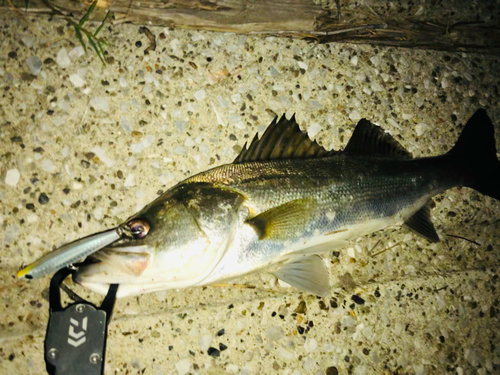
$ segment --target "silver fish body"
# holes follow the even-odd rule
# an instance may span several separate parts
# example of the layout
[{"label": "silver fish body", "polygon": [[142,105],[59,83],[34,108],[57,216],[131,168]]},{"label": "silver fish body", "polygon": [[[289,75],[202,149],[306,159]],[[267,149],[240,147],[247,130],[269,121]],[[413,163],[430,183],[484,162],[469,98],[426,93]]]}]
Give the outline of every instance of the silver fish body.
[{"label": "silver fish body", "polygon": [[[141,239],[126,238],[94,254],[93,258],[99,262],[81,268],[74,277],[77,282],[97,292],[106,293],[110,283],[121,283],[117,296],[122,297],[166,289],[205,285],[225,281],[260,270],[268,270],[288,283],[318,295],[329,294],[328,274],[324,263],[317,255],[345,246],[348,241],[393,225],[403,224],[432,241],[440,240],[429,218],[429,202],[432,196],[458,185],[469,186],[500,200],[500,163],[497,159],[492,124],[484,110],[479,110],[470,120],[456,145],[449,153],[437,157],[414,159],[390,136],[364,119],[359,123],[346,149],[342,152],[324,150],[300,131],[293,118],[273,123],[260,140],[255,138],[249,148],[245,148],[235,162],[206,171],[179,183],[131,218],[146,221],[151,226],[148,235]],[[486,170],[492,178],[484,178]]]}]

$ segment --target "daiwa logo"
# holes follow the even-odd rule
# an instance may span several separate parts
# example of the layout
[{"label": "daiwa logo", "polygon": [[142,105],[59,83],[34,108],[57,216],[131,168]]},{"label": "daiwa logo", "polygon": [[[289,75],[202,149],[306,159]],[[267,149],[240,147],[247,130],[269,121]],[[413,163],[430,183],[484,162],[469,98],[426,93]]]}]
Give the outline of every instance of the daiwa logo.
[{"label": "daiwa logo", "polygon": [[87,329],[87,325],[88,317],[84,317],[81,322],[81,329],[75,332],[75,326],[78,330],[80,323],[77,319],[70,318],[70,324],[68,334],[68,338],[67,343],[76,348],[82,344],[86,341],[85,332]]}]

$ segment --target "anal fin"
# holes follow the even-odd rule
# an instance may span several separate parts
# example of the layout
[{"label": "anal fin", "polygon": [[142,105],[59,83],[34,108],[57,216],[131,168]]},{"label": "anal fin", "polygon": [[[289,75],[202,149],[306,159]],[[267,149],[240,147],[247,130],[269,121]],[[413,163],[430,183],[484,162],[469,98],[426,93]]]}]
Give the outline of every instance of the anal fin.
[{"label": "anal fin", "polygon": [[318,256],[315,255],[311,256],[303,257],[290,263],[285,264],[275,271],[272,274],[283,281],[293,286],[318,296],[324,296],[328,295],[330,290],[329,281],[329,274],[323,259]]},{"label": "anal fin", "polygon": [[411,230],[417,234],[425,238],[431,242],[439,242],[440,240],[438,235],[432,222],[430,218],[430,205],[431,201],[430,201],[425,205],[418,211],[405,221],[404,226]]}]

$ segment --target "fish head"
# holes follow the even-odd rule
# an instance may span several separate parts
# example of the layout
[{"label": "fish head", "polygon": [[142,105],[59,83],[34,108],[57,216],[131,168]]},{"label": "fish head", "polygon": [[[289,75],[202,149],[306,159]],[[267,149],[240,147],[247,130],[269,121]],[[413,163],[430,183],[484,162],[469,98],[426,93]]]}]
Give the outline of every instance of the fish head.
[{"label": "fish head", "polygon": [[97,292],[105,294],[110,284],[119,283],[118,297],[141,294],[149,291],[188,287],[198,284],[207,277],[223,256],[232,238],[242,199],[235,193],[217,189],[197,186],[169,191],[128,220],[122,226],[125,235],[121,240],[93,254],[93,263],[81,267],[73,277],[76,282]]}]

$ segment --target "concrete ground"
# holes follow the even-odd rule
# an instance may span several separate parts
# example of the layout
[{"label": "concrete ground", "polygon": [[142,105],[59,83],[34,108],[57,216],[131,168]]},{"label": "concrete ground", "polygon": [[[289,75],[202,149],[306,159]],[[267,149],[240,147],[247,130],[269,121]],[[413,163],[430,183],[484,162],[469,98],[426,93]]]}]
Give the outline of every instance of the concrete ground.
[{"label": "concrete ground", "polygon": [[[43,343],[48,315],[47,289],[50,277],[26,283],[16,281],[16,271],[54,248],[72,240],[117,225],[175,183],[201,170],[232,161],[246,141],[265,129],[276,114],[296,115],[299,125],[326,147],[340,149],[347,143],[358,120],[365,117],[382,126],[417,157],[437,155],[451,149],[467,119],[480,107],[486,108],[497,129],[497,143],[500,147],[499,59],[492,56],[342,44],[318,45],[290,39],[248,37],[231,34],[149,28],[156,38],[157,50],[144,54],[150,42],[136,25],[112,25],[100,33],[108,42],[105,67],[94,52],[85,53],[63,20],[43,20],[26,24],[12,16],[0,16],[0,278],[0,374],[44,374]],[[270,274],[259,273],[234,281],[252,288],[196,288],[166,291],[118,301],[109,331],[105,374],[404,374],[484,374],[500,372],[499,279],[500,204],[467,188],[454,188],[438,196],[431,216],[443,241],[434,245],[398,227],[361,238],[339,252],[326,254],[330,271],[331,295],[321,299],[281,284]],[[100,301],[100,297],[68,281],[68,286],[91,301]]]}]

